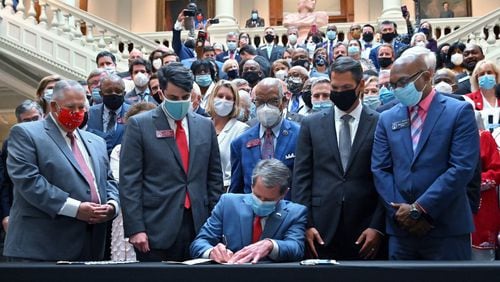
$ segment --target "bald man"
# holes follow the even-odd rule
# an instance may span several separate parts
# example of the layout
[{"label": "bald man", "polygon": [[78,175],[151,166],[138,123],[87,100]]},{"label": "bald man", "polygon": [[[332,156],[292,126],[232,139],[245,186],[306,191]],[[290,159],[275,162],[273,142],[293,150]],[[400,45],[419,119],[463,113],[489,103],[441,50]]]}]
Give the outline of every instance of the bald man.
[{"label": "bald man", "polygon": [[432,79],[435,67],[435,56],[428,49],[421,47],[413,47],[404,52],[402,56],[395,61],[391,71],[390,84],[394,91],[394,95],[401,102],[381,115],[376,129],[372,155],[372,168],[376,188],[386,208],[386,232],[389,237],[389,258],[393,260],[466,260],[471,259],[470,234],[474,228],[471,210],[466,191],[466,185],[470,182],[479,159],[479,137],[472,107],[469,103],[446,97],[432,87]]}]

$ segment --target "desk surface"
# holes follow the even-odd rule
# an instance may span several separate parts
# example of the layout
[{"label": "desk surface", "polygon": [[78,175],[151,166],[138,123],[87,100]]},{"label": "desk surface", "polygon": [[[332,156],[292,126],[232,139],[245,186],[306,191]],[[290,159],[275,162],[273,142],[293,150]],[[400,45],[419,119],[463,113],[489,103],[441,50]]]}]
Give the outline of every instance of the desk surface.
[{"label": "desk surface", "polygon": [[39,282],[46,281],[56,282],[61,281],[79,282],[118,281],[128,282],[139,281],[160,281],[164,282],[173,281],[219,282],[232,281],[271,281],[275,282],[310,281],[421,281],[428,282],[437,281],[441,282],[446,281],[500,281],[500,261],[488,262],[467,261],[463,262],[421,262],[363,261],[340,261],[338,265],[302,266],[297,263],[282,263],[247,265],[218,265],[214,264],[193,266],[156,263],[142,263],[115,265],[56,265],[52,263],[0,263],[0,281],[35,281]]}]

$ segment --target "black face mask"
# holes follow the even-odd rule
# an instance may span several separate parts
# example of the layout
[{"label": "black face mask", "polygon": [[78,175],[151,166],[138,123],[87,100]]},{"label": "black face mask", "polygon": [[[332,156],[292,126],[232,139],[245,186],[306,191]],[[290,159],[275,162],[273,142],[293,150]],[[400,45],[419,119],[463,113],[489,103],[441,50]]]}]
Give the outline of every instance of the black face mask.
[{"label": "black face mask", "polygon": [[326,59],[322,56],[318,56],[315,61],[315,64],[318,66],[325,66],[326,64]]},{"label": "black face mask", "polygon": [[339,92],[331,91],[330,96],[331,101],[335,104],[336,107],[345,112],[351,108],[358,98],[358,94],[357,96],[356,91],[357,86],[353,89]]},{"label": "black face mask", "polygon": [[159,91],[154,94],[152,94],[152,96],[157,103],[160,104],[162,103],[162,101],[160,97],[160,91]]},{"label": "black face mask", "polygon": [[305,59],[299,59],[301,60],[297,60],[292,62],[292,66],[301,66],[305,68],[307,69],[305,70],[309,70],[310,63],[309,60]]},{"label": "black face mask", "polygon": [[309,90],[307,91],[302,91],[302,92],[301,96],[303,100],[305,105],[311,109],[312,109],[313,105],[312,107],[311,96],[311,91]]},{"label": "black face mask", "polygon": [[371,42],[373,39],[373,33],[367,32],[368,33],[363,33],[362,37],[365,42]]},{"label": "black face mask", "polygon": [[396,36],[395,33],[386,33],[381,35],[383,41],[387,43],[393,42],[392,41],[395,37]]},{"label": "black face mask", "polygon": [[239,77],[238,74],[238,70],[236,69],[231,69],[233,70],[229,70],[227,73],[228,78],[231,79],[235,79]]},{"label": "black face mask", "polygon": [[429,35],[430,31],[428,28],[420,28],[420,32],[424,33],[425,35]]},{"label": "black face mask", "polygon": [[313,36],[312,41],[317,44],[322,42],[322,38],[317,36]]},{"label": "black face mask", "polygon": [[242,74],[242,78],[249,82],[250,85],[253,86],[261,79],[259,72],[255,72],[251,71],[252,72],[245,72]]},{"label": "black face mask", "polygon": [[386,68],[392,64],[393,62],[392,58],[378,58],[378,62],[380,66],[380,67],[385,68]]},{"label": "black face mask", "polygon": [[116,95],[112,94],[114,95],[103,95],[103,104],[109,109],[114,111],[118,109],[123,104],[124,100],[124,96],[122,95]]},{"label": "black face mask", "polygon": [[196,48],[195,47],[195,41],[191,39],[189,39],[185,41],[184,45],[189,48],[192,49]]},{"label": "black face mask", "polygon": [[303,87],[303,82],[301,81],[300,83],[294,82],[289,78],[287,81],[287,88],[292,94],[296,95],[300,93]]},{"label": "black face mask", "polygon": [[268,34],[266,34],[265,37],[266,42],[270,43],[274,41],[274,35]]}]

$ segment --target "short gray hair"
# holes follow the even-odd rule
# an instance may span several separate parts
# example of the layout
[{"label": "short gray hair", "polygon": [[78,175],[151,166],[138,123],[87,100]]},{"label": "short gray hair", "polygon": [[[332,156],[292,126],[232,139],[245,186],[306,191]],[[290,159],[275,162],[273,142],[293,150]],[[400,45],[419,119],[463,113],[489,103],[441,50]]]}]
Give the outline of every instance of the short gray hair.
[{"label": "short gray hair", "polygon": [[43,111],[40,105],[36,102],[28,99],[28,100],[23,101],[20,105],[16,107],[15,111],[15,115],[18,122],[21,122],[21,115],[24,113],[29,111],[33,109],[33,108],[37,110],[41,118],[42,116],[43,118]]},{"label": "short gray hair", "polygon": [[253,88],[256,89],[257,89],[257,85],[262,86],[264,86],[277,87],[279,96],[279,99],[283,99],[284,97],[284,95],[283,86],[280,79],[269,77],[267,77],[263,79]]},{"label": "short gray hair", "polygon": [[66,90],[75,90],[79,92],[85,97],[86,97],[85,91],[81,84],[76,81],[72,80],[61,80],[56,83],[53,90],[53,95],[52,100],[58,101],[64,99],[64,94]]},{"label": "short gray hair", "polygon": [[322,83],[330,84],[330,79],[327,77],[312,77],[314,78],[310,78],[311,82],[311,89],[315,86],[319,84],[324,84]]},{"label": "short gray hair", "polygon": [[398,58],[414,57],[418,57],[422,56],[426,65],[427,70],[431,71],[433,74],[436,66],[436,57],[434,53],[425,47],[419,46],[414,46],[404,51],[400,57]]},{"label": "short gray hair", "polygon": [[252,188],[256,182],[259,177],[266,188],[273,188],[279,186],[280,190],[280,194],[284,194],[287,190],[289,185],[290,171],[287,166],[280,161],[276,159],[266,159],[258,162],[253,171],[252,176]]}]

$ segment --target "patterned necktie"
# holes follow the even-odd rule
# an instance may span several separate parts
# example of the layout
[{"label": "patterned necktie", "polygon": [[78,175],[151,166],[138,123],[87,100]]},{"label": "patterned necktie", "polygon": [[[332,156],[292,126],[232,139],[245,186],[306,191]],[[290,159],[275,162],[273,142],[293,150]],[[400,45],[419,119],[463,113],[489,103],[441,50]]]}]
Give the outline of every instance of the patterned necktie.
[{"label": "patterned necktie", "polygon": [[94,182],[94,178],[78,146],[73,133],[68,131],[67,136],[70,140],[72,152],[90,188],[91,202],[98,203],[100,203],[99,197]]},{"label": "patterned necktie", "polygon": [[114,131],[116,123],[116,112],[114,111],[109,111],[109,118],[106,130],[106,132],[110,132]]},{"label": "patterned necktie", "polygon": [[291,111],[292,112],[296,112],[294,113],[298,112],[300,103],[299,98],[299,94],[295,95],[293,95],[292,98],[292,104],[290,112]]},{"label": "patterned necktie", "polygon": [[264,143],[262,147],[261,158],[264,159],[270,159],[274,157],[274,146],[273,133],[270,128],[267,128],[264,137]]},{"label": "patterned necktie", "polygon": [[421,116],[419,114],[419,106],[417,105],[412,107],[410,113],[411,111],[410,119],[411,117],[411,136],[412,140],[413,150],[415,153],[418,144],[422,129],[423,123]]},{"label": "patterned necktie", "polygon": [[351,147],[351,136],[350,123],[349,123],[352,118],[349,114],[345,114],[345,115],[341,117],[342,121],[342,124],[339,133],[339,149],[342,165],[345,173],[347,166],[349,159]]},{"label": "patterned necktie", "polygon": [[253,222],[252,239],[252,243],[255,243],[259,241],[261,236],[262,236],[262,232],[261,217],[256,215],[255,214]]},{"label": "patterned necktie", "polygon": [[[186,174],[188,173],[189,161],[189,153],[187,140],[186,133],[182,125],[182,121],[180,120],[176,120],[178,121],[175,121],[177,127],[176,132],[176,141],[177,145],[181,158],[184,170],[185,170]],[[188,209],[191,207],[190,197],[188,192],[186,189],[186,193],[184,205],[185,208]]]}]

